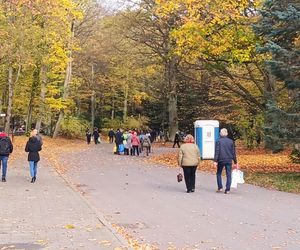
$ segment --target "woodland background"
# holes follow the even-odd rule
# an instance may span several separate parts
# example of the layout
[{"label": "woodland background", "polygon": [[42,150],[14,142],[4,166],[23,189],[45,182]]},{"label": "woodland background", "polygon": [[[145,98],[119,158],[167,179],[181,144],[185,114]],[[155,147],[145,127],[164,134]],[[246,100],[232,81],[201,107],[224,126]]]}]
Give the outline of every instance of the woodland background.
[{"label": "woodland background", "polygon": [[97,127],[104,130],[111,128],[148,128],[169,131],[171,141],[177,130],[193,132],[193,121],[199,119],[217,119],[248,147],[252,148],[261,144],[277,153],[288,147],[293,148],[292,159],[299,163],[300,120],[300,1],[270,0],[263,1],[257,0],[153,0],[127,1],[123,8],[111,11],[99,1],[91,0],[0,0],[0,113],[5,114],[1,122],[7,132],[25,125],[26,132],[35,127],[54,137],[58,136],[77,137],[85,134],[86,129]]}]

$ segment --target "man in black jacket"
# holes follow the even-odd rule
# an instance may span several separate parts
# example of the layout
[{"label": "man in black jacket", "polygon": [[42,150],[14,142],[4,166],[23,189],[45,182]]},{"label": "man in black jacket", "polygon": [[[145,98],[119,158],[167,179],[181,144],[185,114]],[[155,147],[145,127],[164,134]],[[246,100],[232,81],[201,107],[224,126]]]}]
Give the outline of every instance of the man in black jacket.
[{"label": "man in black jacket", "polygon": [[232,160],[236,166],[237,162],[236,153],[234,142],[230,139],[227,137],[228,133],[227,129],[223,128],[220,133],[221,138],[216,142],[215,152],[214,163],[217,168],[217,180],[218,188],[217,192],[222,192],[223,188],[222,181],[222,172],[224,167],[225,167],[227,180],[226,185],[225,194],[228,194],[230,192],[232,167]]},{"label": "man in black jacket", "polygon": [[122,130],[118,129],[115,135],[115,141],[117,149],[117,154],[120,154],[120,150],[119,148],[120,146],[123,142],[123,135]]},{"label": "man in black jacket", "polygon": [[13,151],[13,146],[11,141],[8,135],[1,130],[3,129],[0,129],[0,168],[2,162],[2,182],[6,182],[7,165],[9,156]]}]

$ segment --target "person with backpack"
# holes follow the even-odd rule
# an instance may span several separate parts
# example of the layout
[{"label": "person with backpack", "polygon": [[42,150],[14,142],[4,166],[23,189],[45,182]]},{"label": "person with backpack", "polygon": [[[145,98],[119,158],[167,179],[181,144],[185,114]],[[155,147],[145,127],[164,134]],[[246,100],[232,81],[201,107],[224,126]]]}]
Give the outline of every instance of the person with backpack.
[{"label": "person with backpack", "polygon": [[27,153],[28,151],[28,158],[30,170],[30,174],[32,178],[30,183],[34,183],[36,181],[37,171],[37,165],[40,159],[39,152],[40,151],[42,150],[41,142],[40,141],[35,134],[35,133],[33,130],[30,135],[30,137],[26,145],[25,150]]},{"label": "person with backpack", "polygon": [[0,168],[2,164],[2,182],[6,182],[6,178],[8,162],[9,155],[13,152],[13,145],[8,135],[4,132],[3,132],[1,128],[0,133]]},{"label": "person with backpack", "polygon": [[145,152],[146,152],[146,156],[149,156],[151,145],[151,141],[149,137],[148,136],[144,136],[143,139],[142,145],[143,149],[143,156],[145,156]]}]

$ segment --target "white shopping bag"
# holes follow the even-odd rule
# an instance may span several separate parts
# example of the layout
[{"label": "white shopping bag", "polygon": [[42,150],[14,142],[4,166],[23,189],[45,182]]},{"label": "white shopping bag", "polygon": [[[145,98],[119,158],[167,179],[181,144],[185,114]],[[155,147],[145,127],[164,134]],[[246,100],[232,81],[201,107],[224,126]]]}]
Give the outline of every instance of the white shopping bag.
[{"label": "white shopping bag", "polygon": [[236,169],[235,168],[232,172],[231,189],[232,188],[237,188],[238,181],[239,179],[239,175]]},{"label": "white shopping bag", "polygon": [[238,169],[234,169],[232,172],[232,177],[231,188],[237,188],[237,184],[241,184],[245,183],[244,179],[244,175],[243,172]]},{"label": "white shopping bag", "polygon": [[237,169],[239,176],[238,184],[239,183],[240,184],[244,184],[245,183],[244,178],[244,173],[242,171],[238,170]]}]

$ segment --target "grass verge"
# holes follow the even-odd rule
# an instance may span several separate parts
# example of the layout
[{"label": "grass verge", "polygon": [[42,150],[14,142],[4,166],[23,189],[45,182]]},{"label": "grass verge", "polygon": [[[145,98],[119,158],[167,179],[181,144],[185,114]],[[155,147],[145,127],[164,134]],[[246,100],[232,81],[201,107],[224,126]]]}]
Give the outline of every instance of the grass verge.
[{"label": "grass verge", "polygon": [[252,184],[268,188],[276,189],[280,191],[295,193],[300,194],[300,174],[299,172],[289,173],[253,173],[247,172],[245,175],[245,179],[246,183]]}]

